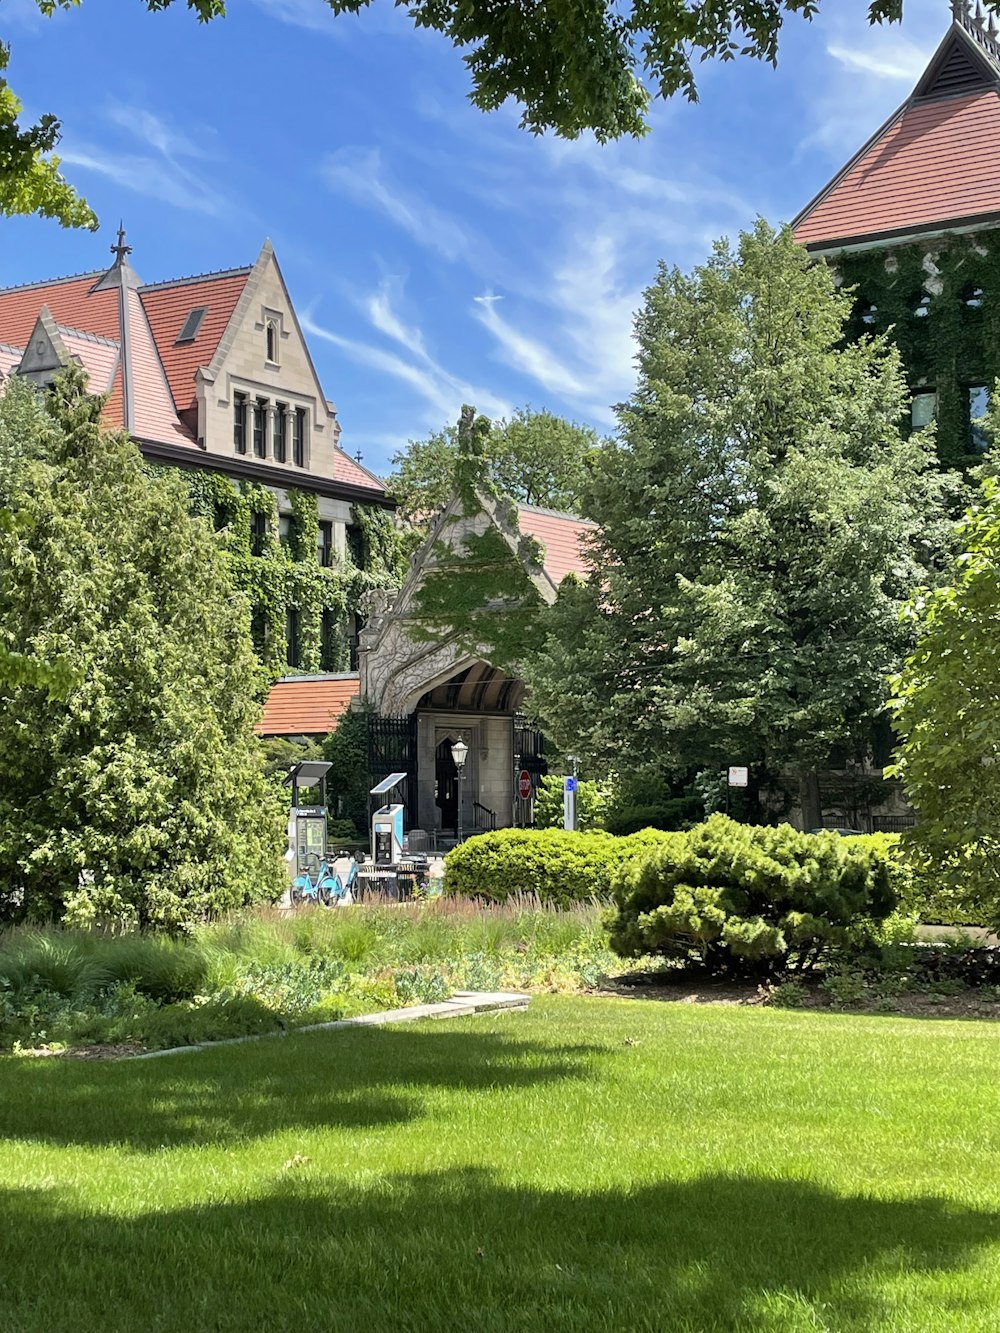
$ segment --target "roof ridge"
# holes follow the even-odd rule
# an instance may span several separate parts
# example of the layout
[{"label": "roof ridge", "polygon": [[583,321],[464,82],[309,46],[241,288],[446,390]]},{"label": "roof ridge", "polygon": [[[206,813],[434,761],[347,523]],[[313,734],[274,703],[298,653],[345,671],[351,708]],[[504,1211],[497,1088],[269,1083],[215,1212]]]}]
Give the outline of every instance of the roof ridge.
[{"label": "roof ridge", "polygon": [[41,280],[36,280],[3,288],[0,288],[0,295],[5,295],[12,292],[59,285],[67,282],[104,276],[105,269],[92,271]]},{"label": "roof ridge", "polygon": [[242,266],[229,269],[210,271],[204,273],[163,280],[157,282],[141,284],[138,289],[140,293],[165,287],[191,285],[210,279],[248,275],[252,272],[252,266]]},{"label": "roof ridge", "polygon": [[100,334],[66,325],[57,324],[60,333],[79,338],[92,342],[111,347],[120,348],[120,341]]},{"label": "roof ridge", "polygon": [[276,679],[273,685],[310,682],[310,683],[333,681],[359,681],[359,671],[343,673],[307,673],[282,676]]},{"label": "roof ridge", "polygon": [[577,523],[582,523],[597,526],[593,521],[581,515],[574,514],[568,511],[560,511],[553,509],[521,502],[516,502],[517,512],[526,511],[552,517],[570,520]]},{"label": "roof ridge", "polygon": [[18,353],[23,356],[25,348],[2,342],[0,342],[0,351],[11,353]]}]

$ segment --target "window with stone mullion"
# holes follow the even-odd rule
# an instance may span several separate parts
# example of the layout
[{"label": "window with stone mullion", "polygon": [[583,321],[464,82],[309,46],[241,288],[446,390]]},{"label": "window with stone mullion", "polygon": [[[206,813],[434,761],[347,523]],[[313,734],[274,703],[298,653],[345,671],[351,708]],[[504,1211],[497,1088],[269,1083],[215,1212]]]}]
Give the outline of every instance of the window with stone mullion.
[{"label": "window with stone mullion", "polygon": [[287,407],[285,403],[277,402],[274,411],[272,447],[275,461],[282,463],[286,462],[287,450]]},{"label": "window with stone mullion", "polygon": [[253,410],[253,451],[255,456],[259,458],[265,458],[267,445],[267,426],[268,404],[267,399],[257,398],[254,403]]},{"label": "window with stone mullion", "polygon": [[234,405],[234,448],[237,453],[246,454],[247,450],[247,399],[245,394],[235,393],[233,401]]}]

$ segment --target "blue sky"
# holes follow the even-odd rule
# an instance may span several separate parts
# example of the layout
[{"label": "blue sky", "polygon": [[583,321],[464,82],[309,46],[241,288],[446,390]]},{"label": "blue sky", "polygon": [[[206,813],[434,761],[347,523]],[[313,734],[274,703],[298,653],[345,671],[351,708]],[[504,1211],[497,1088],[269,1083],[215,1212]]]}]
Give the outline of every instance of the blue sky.
[{"label": "blue sky", "polygon": [[660,259],[687,269],[704,257],[714,237],[734,234],[760,214],[774,221],[790,219],[907,95],[950,20],[947,0],[906,0],[903,26],[869,29],[863,0],[826,0],[822,19],[787,23],[778,71],[747,61],[699,67],[700,104],[679,100],[657,107],[648,137],[607,146],[526,135],[513,105],[487,117],[470,106],[461,56],[440,36],[414,30],[403,12],[380,0],[362,15],[334,17],[320,0],[231,0],[227,19],[199,26],[179,1],[165,13],[149,14],[138,0],[84,0],[81,9],[44,20],[31,0],[0,0],[0,34],[13,45],[9,77],[30,115],[53,111],[63,120],[63,168],[101,216],[100,233],[74,233],[37,219],[0,220],[0,282],[2,286],[104,266],[119,218],[124,219],[136,269],[148,281],[252,263],[265,236],[272,239],[328,395],[338,406],[346,447],[383,473],[394,450],[454,419],[464,401],[495,417],[529,403],[610,430],[613,404],[627,396],[633,383],[631,319]]}]

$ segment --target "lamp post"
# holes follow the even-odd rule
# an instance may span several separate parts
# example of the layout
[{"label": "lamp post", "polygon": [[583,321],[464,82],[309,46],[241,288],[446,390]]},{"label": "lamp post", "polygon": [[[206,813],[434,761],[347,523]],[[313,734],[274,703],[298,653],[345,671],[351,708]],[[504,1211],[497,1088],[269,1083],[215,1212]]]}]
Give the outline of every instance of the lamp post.
[{"label": "lamp post", "polygon": [[462,785],[464,774],[464,768],[468,752],[468,746],[459,738],[451,747],[451,752],[457,771],[457,827],[456,832],[458,844],[461,844],[463,831],[462,822]]}]

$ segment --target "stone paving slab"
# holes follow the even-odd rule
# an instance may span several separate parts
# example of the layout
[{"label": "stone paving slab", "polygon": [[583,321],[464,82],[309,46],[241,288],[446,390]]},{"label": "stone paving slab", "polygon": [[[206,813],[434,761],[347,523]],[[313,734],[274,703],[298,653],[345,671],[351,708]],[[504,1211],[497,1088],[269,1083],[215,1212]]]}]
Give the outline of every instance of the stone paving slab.
[{"label": "stone paving slab", "polygon": [[286,1031],[258,1034],[182,1046],[125,1057],[126,1059],[141,1060],[312,1032],[337,1030],[354,1027],[379,1026],[427,1019],[438,1019],[472,1015],[483,1012],[526,1009],[530,1001],[530,995],[516,992],[457,992],[450,1000],[432,1004],[425,1004],[289,1029]]}]

